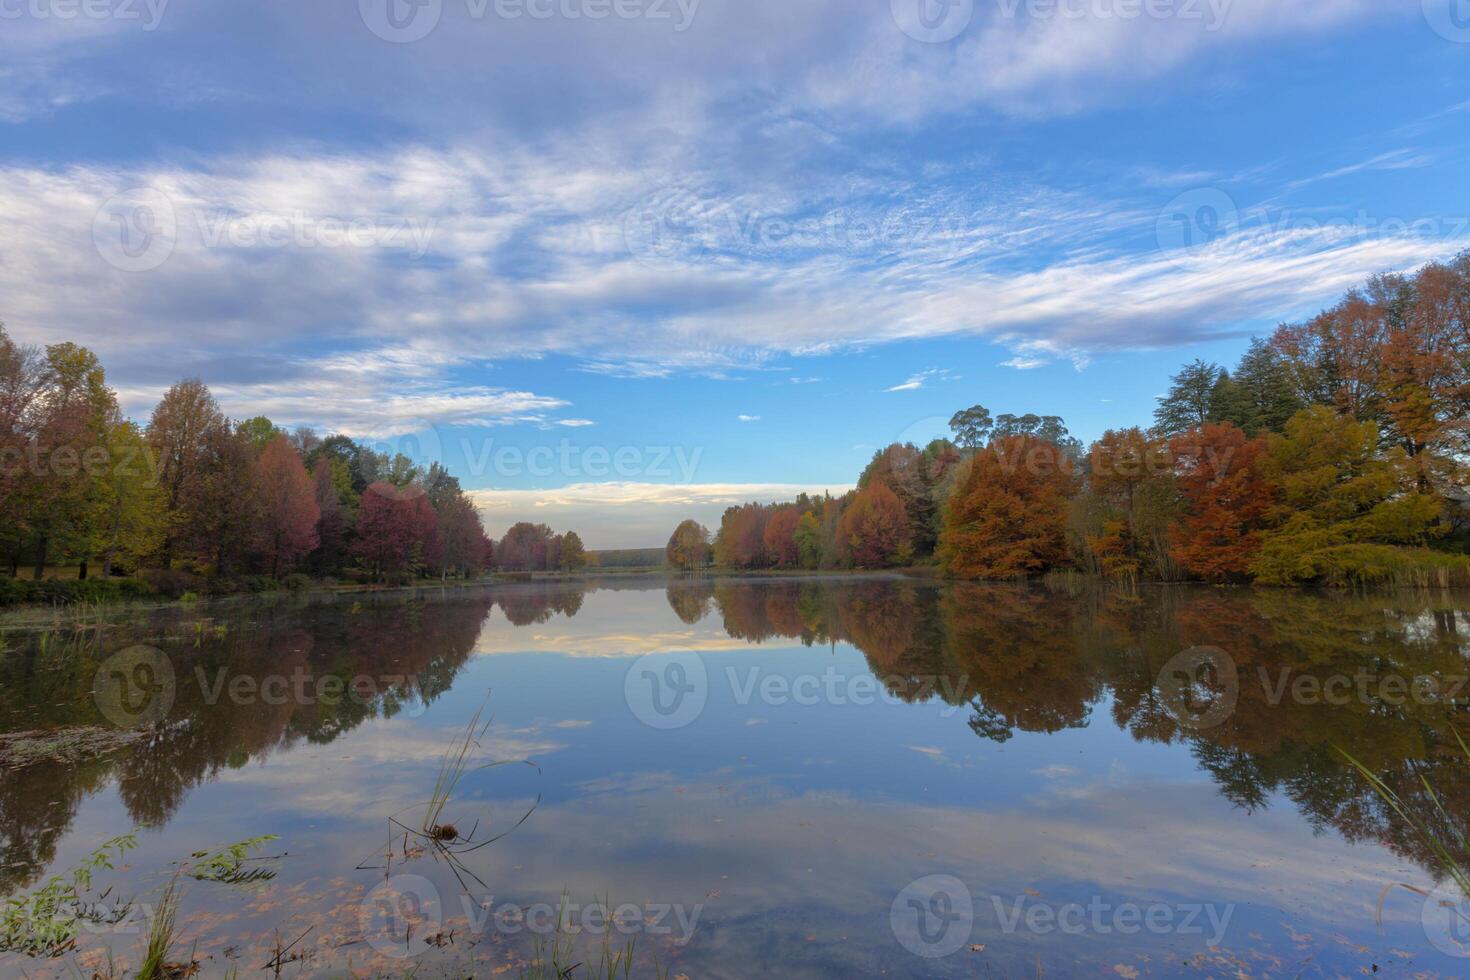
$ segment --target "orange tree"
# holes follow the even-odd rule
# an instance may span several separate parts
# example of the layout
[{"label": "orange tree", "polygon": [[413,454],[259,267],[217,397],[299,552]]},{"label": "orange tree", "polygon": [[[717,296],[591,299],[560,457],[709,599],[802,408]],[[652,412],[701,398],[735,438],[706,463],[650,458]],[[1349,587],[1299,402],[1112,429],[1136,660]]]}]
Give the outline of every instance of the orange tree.
[{"label": "orange tree", "polygon": [[1270,514],[1274,493],[1263,466],[1267,443],[1261,438],[1251,439],[1233,423],[1209,424],[1176,437],[1170,444],[1175,456],[1179,489],[1186,503],[1186,514],[1173,526],[1171,555],[1188,573],[1210,581],[1226,581],[1244,578],[1260,549],[1260,534]]},{"label": "orange tree", "polygon": [[1076,487],[1075,464],[1054,444],[1026,434],[998,439],[976,454],[965,480],[950,499],[940,542],[941,561],[953,576],[975,579],[1001,579],[1040,574],[1062,563],[1067,557],[1066,532],[1070,497]]}]

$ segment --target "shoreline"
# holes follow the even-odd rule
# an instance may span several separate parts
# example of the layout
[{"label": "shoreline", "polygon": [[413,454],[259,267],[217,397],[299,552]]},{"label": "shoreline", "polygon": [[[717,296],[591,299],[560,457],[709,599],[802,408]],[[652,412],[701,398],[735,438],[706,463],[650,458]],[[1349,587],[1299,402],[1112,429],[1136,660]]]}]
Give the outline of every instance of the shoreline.
[{"label": "shoreline", "polygon": [[259,601],[273,604],[281,601],[352,597],[390,597],[521,585],[620,582],[630,583],[750,581],[786,582],[827,581],[910,582],[919,584],[1025,588],[1040,587],[1054,590],[1123,589],[1206,589],[1214,591],[1245,591],[1323,593],[1431,591],[1469,593],[1467,586],[1386,582],[1345,586],[1312,585],[1266,586],[1250,583],[1225,584],[1190,581],[1120,581],[1084,573],[1057,574],[1029,579],[975,580],[950,577],[933,565],[871,570],[769,569],[756,570],[711,568],[693,572],[667,568],[586,570],[570,572],[498,573],[472,580],[425,581],[403,586],[359,583],[239,591],[172,598],[162,594],[52,602],[21,602],[0,606],[0,629],[39,625],[43,616],[49,621],[69,612],[74,620],[100,610],[126,609],[150,610]]}]

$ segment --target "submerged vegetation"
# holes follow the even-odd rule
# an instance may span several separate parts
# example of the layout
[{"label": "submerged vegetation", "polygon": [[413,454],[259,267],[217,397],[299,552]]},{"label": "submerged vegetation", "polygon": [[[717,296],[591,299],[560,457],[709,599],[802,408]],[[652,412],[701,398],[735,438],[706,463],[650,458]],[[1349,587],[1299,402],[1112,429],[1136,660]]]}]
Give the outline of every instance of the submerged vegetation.
[{"label": "submerged vegetation", "polygon": [[0,924],[0,951],[21,953],[35,957],[58,957],[74,948],[82,926],[87,923],[120,922],[131,910],[125,902],[109,909],[101,906],[110,894],[110,888],[97,895],[92,894],[95,875],[102,870],[114,870],[115,861],[137,846],[137,831],[106,841],[68,872],[48,878],[45,883],[26,896],[7,898]]}]

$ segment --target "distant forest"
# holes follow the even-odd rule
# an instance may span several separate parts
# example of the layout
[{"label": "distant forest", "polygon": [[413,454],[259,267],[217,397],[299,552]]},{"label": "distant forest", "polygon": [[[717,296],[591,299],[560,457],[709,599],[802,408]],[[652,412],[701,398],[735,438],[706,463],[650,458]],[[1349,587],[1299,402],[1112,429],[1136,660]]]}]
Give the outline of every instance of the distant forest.
[{"label": "distant forest", "polygon": [[510,571],[577,570],[589,561],[579,535],[529,523],[515,524],[495,543],[485,533],[479,513],[454,477],[435,461],[426,470],[402,455],[387,456],[340,434],[324,438],[308,428],[287,433],[264,417],[235,421],[226,418],[209,389],[198,380],[184,380],[167,391],[144,428],[123,417],[97,356],[86,348],[64,342],[39,350],[16,345],[0,325],[0,557],[12,583],[25,567],[38,582],[51,567],[67,563],[84,582],[95,567],[104,579],[134,573],[156,591],[177,594],[198,589],[247,590],[297,576],[345,576],[379,582],[474,577],[492,568]]},{"label": "distant forest", "polygon": [[789,569],[879,568],[929,563],[958,578],[1003,580],[1073,571],[1126,580],[1355,584],[1364,582],[1470,585],[1470,252],[1407,276],[1379,275],[1305,323],[1281,325],[1270,337],[1254,339],[1234,370],[1197,360],[1179,371],[1149,426],[1108,431],[1089,447],[1072,437],[1060,416],[992,414],[980,404],[958,412],[951,421],[952,436],[918,446],[897,443],[877,452],[850,494],[730,507],[714,535],[691,520],[679,525],[665,547],[668,563],[682,568]]}]

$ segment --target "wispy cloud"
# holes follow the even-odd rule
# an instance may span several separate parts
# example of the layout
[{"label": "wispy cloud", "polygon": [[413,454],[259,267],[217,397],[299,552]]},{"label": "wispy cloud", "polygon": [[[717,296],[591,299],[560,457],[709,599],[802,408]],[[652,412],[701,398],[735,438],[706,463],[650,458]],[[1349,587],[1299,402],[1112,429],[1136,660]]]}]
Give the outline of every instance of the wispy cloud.
[{"label": "wispy cloud", "polygon": [[1335,168],[1314,176],[1293,181],[1287,185],[1288,189],[1298,189],[1318,182],[1331,180],[1366,172],[1379,171],[1391,171],[1423,168],[1432,164],[1435,160],[1431,155],[1411,149],[1403,148],[1380,154],[1373,157],[1356,163]]},{"label": "wispy cloud", "polygon": [[936,380],[953,380],[955,376],[947,369],[928,369],[912,375],[906,381],[884,390],[890,393],[912,391],[924,388],[928,382]]}]

